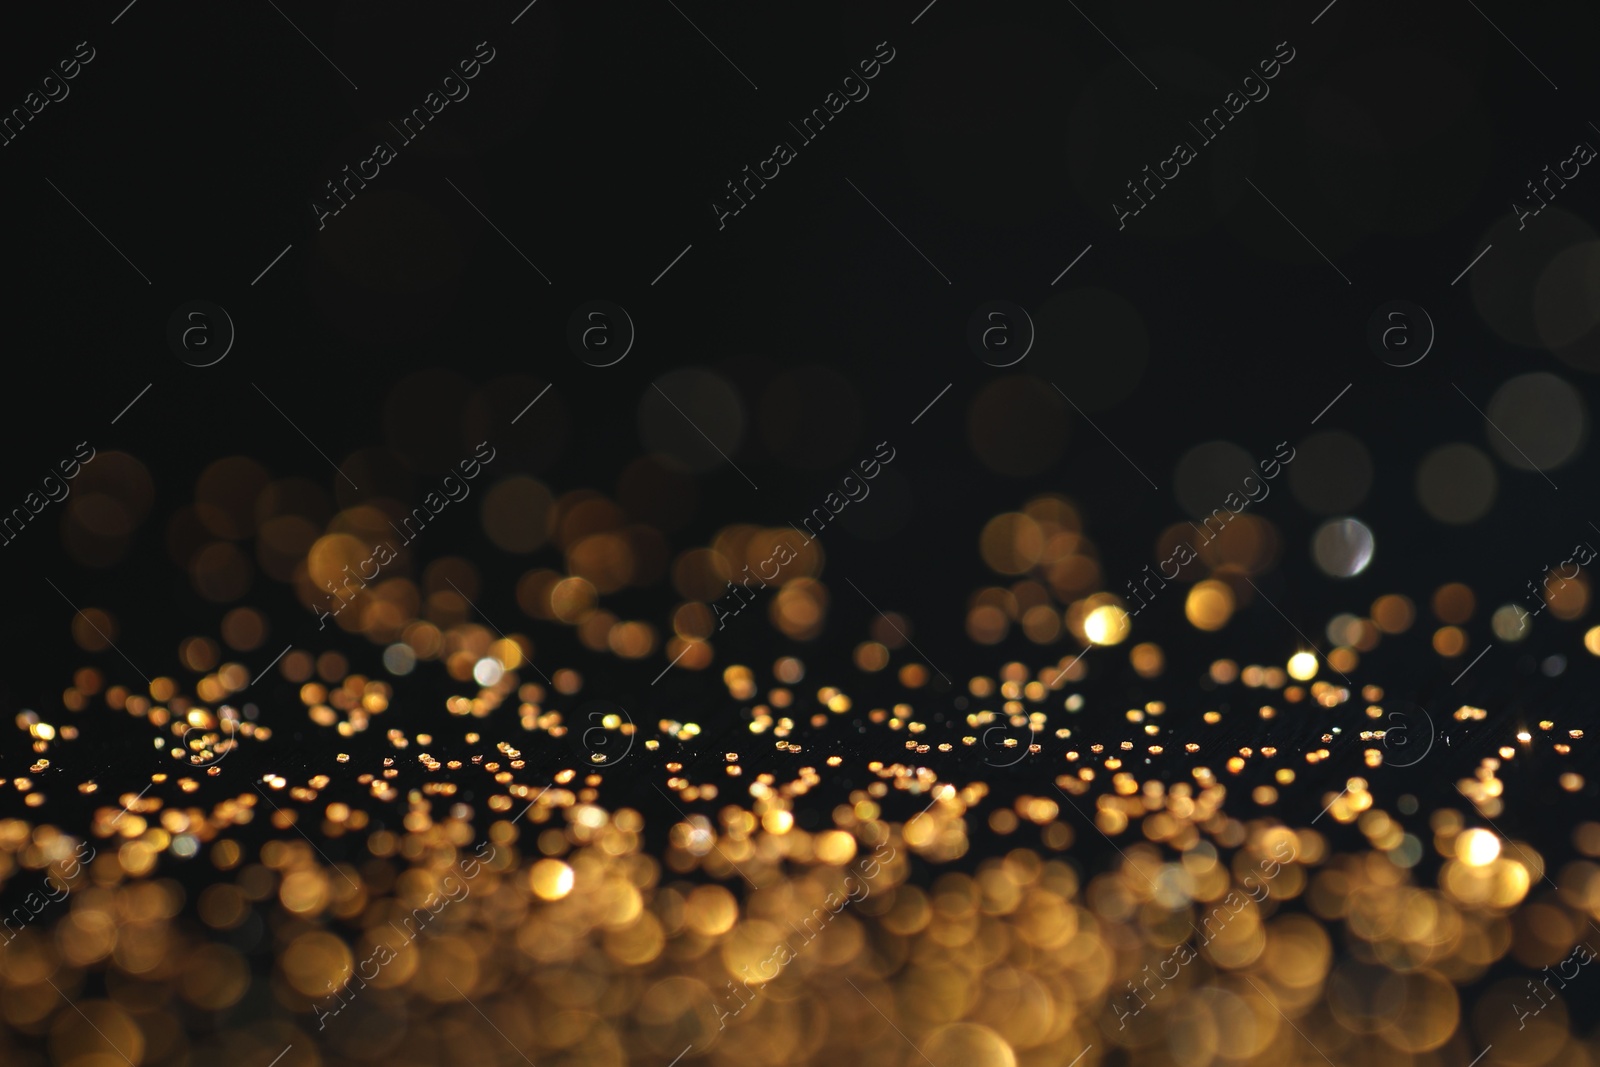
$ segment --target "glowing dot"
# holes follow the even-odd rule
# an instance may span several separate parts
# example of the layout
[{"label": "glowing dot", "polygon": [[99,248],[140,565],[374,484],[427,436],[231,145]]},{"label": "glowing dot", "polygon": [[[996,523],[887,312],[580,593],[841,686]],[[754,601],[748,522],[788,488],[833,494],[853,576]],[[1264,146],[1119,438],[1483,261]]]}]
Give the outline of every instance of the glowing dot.
[{"label": "glowing dot", "polygon": [[1377,628],[1386,633],[1393,634],[1402,633],[1412,625],[1415,615],[1414,607],[1410,600],[1398,594],[1388,594],[1378,598],[1371,606],[1371,616]]},{"label": "glowing dot", "polygon": [[1217,631],[1227,624],[1235,607],[1235,598],[1231,588],[1224,582],[1209,579],[1197,583],[1188,593],[1185,603],[1185,613],[1189,622],[1198,629],[1205,631]]},{"label": "glowing dot", "polygon": [[543,859],[533,864],[529,874],[530,887],[540,899],[551,901],[565,898],[573,890],[575,878],[572,868],[560,860],[550,859]]},{"label": "glowing dot", "polygon": [[1092,644],[1105,646],[1119,643],[1127,637],[1130,627],[1127,613],[1119,607],[1108,605],[1103,605],[1092,610],[1085,619],[1084,624],[1085,635]]},{"label": "glowing dot", "polygon": [[1499,856],[1501,847],[1499,839],[1491,831],[1475,828],[1464,832],[1456,839],[1456,851],[1459,858],[1469,866],[1480,867],[1490,864]]},{"label": "glowing dot", "polygon": [[1318,669],[1317,657],[1311,652],[1299,652],[1291,657],[1287,665],[1287,670],[1290,676],[1298,681],[1309,681],[1315,677]]},{"label": "glowing dot", "polygon": [[1491,619],[1491,626],[1497,638],[1509,642],[1520,641],[1528,635],[1531,621],[1528,613],[1517,605],[1507,604],[1496,609]]},{"label": "glowing dot", "polygon": [[1375,540],[1371,531],[1365,524],[1353,518],[1343,518],[1329,521],[1321,526],[1313,537],[1312,553],[1315,563],[1324,573],[1337,578],[1351,578],[1365,570],[1373,558]]},{"label": "glowing dot", "polygon": [[409,645],[402,643],[395,643],[386,648],[382,656],[385,669],[395,676],[409,675],[416,665],[416,655]]},{"label": "glowing dot", "polygon": [[474,668],[473,675],[478,684],[485,687],[490,687],[498,683],[504,674],[504,669],[498,660],[487,657],[478,661]]},{"label": "glowing dot", "polygon": [[1455,626],[1445,626],[1435,631],[1432,640],[1433,647],[1440,655],[1448,657],[1456,657],[1462,655],[1467,649],[1467,639],[1464,631]]}]

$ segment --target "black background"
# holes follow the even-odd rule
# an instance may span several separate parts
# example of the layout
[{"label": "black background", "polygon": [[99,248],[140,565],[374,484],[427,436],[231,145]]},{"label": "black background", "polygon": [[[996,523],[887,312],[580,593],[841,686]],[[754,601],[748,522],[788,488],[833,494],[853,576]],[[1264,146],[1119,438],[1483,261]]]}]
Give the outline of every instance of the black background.
[{"label": "black background", "polygon": [[[967,594],[988,577],[975,551],[983,521],[1047,490],[1079,501],[1109,577],[1138,573],[1159,530],[1183,516],[1171,493],[1173,464],[1193,444],[1225,437],[1264,457],[1352,385],[1317,427],[1350,430],[1372,451],[1377,478],[1360,515],[1379,537],[1375,564],[1350,583],[1321,577],[1304,547],[1317,521],[1283,492],[1260,507],[1284,534],[1283,563],[1262,588],[1315,641],[1328,616],[1398,590],[1422,604],[1441,581],[1467,580],[1488,606],[1511,600],[1600,516],[1591,494],[1592,447],[1548,482],[1502,465],[1496,510],[1466,529],[1428,520],[1412,488],[1416,461],[1444,440],[1486,445],[1491,431],[1472,407],[1513,374],[1552,369],[1593,398],[1592,379],[1485,329],[1461,271],[1490,240],[1509,263],[1544,238],[1506,226],[1523,183],[1593,137],[1593,7],[1333,4],[1167,5],[896,5],[572,4],[171,4],[145,1],[14,14],[1,43],[7,108],[84,39],[98,55],[0,156],[10,204],[7,295],[11,376],[0,503],[18,502],[79,441],[135,454],[152,472],[158,500],[124,562],[105,571],[76,567],[59,548],[57,506],[0,553],[5,576],[5,710],[54,706],[72,668],[90,659],[128,682],[121,658],[71,648],[67,597],[117,613],[123,652],[149,674],[173,672],[180,638],[214,631],[224,609],[199,599],[164,547],[165,518],[192,498],[195,476],[215,458],[242,454],[338,490],[330,467],[257,391],[258,386],[336,461],[365,446],[508,441],[497,477],[530,469],[559,492],[588,485],[610,492],[641,446],[635,413],[656,378],[681,366],[709,366],[739,385],[750,426],[731,466],[698,478],[694,519],[671,543],[689,548],[733,520],[780,524],[815,508],[849,461],[890,440],[913,510],[886,541],[829,531],[830,628],[822,640],[796,647],[757,619],[718,640],[718,667],[796,652],[825,667],[806,682],[850,681],[875,705],[846,656],[875,614],[840,578],[853,576],[881,607],[910,615],[919,647],[958,684],[1009,659],[1047,660],[1018,634],[996,650],[971,646],[961,627]],[[995,377],[1019,371],[1073,389],[1108,375],[1105,350],[1065,336],[1010,371],[985,366],[966,346],[967,318],[985,300],[1006,299],[1031,309],[1073,286],[1101,286],[1135,303],[1149,337],[1149,362],[1129,396],[1087,413],[1161,487],[1153,490],[1103,436],[1041,387],[1069,432],[1064,458],[1040,475],[1008,480],[985,469],[967,444],[967,404]],[[1492,707],[1491,728],[1542,716],[1581,726],[1594,677],[1574,624],[1542,629],[1521,649],[1495,648],[1459,686],[1420,628],[1364,660],[1361,674],[1445,717],[1461,701]],[[1133,679],[1121,651],[1089,653],[1102,723],[1144,698],[1172,704],[1171,742],[1310,744],[1327,722],[1310,719],[1203,734],[1193,715],[1218,699],[1195,684],[1211,657],[1280,664],[1299,644],[1286,619],[1259,602],[1218,635],[1195,634],[1173,596],[1137,632],[1167,646],[1171,668],[1157,683]],[[1297,50],[1271,90],[1122,232],[1109,204],[1282,40]],[[310,201],[484,40],[497,58],[351,205],[319,231]],[[719,231],[711,200],[884,40],[897,57],[748,207]],[[622,702],[642,724],[694,706],[716,734],[741,728],[714,670],[648,683],[666,663],[660,654],[636,665],[589,655],[590,692]],[[845,459],[838,469],[798,470],[765,453],[757,426],[772,381],[801,364],[833,368],[853,394],[787,413]],[[520,618],[511,588],[528,561],[497,553],[466,507],[446,515],[429,553],[468,555],[487,576],[480,604],[501,626],[533,632],[550,663],[585,663],[565,629]],[[572,310],[597,297],[625,305],[640,332],[631,356],[610,369],[584,365],[564,342]],[[1434,352],[1415,368],[1385,366],[1364,341],[1372,309],[1401,297],[1427,307],[1439,332]],[[224,305],[239,330],[234,350],[216,367],[187,367],[165,343],[172,310],[194,298]],[[282,588],[260,577],[248,597],[297,648],[343,647],[371,673],[378,649],[317,639],[312,619]],[[1504,736],[1487,727],[1405,778],[1411,791],[1456,804],[1450,783]],[[385,419],[390,390],[425,371],[443,383],[427,426]],[[1597,179],[1586,171],[1560,194],[1560,208],[1590,218]],[[307,769],[327,755],[293,702],[291,736]],[[392,723],[421,730],[435,712],[418,684]],[[1307,817],[1351,762],[1296,794]],[[1564,842],[1564,822],[1514,819],[1516,830]],[[1537,658],[1559,651],[1572,663],[1558,680],[1537,674]],[[1532,798],[1567,803],[1548,773],[1526,784]],[[1050,765],[1007,772],[1040,789],[1061,764]],[[673,594],[627,602],[662,622]],[[553,389],[515,428],[509,420],[548,383]],[[1532,286],[1508,265],[1492,283]],[[261,701],[292,696],[271,679]],[[419,462],[418,488],[439,473]]]}]

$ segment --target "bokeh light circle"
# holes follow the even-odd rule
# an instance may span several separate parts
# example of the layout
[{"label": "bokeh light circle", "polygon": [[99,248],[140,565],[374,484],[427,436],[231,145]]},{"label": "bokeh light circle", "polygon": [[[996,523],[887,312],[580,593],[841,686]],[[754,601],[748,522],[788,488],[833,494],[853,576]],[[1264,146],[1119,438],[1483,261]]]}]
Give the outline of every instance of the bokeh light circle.
[{"label": "bokeh light circle", "polygon": [[1341,518],[1328,521],[1318,528],[1312,539],[1312,554],[1314,562],[1324,573],[1337,578],[1351,578],[1365,570],[1371,563],[1375,548],[1375,539],[1370,528],[1355,518]]}]

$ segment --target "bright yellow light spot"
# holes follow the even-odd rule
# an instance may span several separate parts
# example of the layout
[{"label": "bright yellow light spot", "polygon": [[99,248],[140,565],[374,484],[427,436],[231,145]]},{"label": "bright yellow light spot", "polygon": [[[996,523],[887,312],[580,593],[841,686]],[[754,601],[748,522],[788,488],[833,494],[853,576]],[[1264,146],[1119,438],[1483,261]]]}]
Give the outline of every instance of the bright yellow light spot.
[{"label": "bright yellow light spot", "polygon": [[551,901],[564,898],[572,891],[575,881],[574,871],[566,864],[556,859],[542,859],[533,865],[529,873],[530,886],[535,894],[542,900]]},{"label": "bright yellow light spot", "polygon": [[1317,657],[1311,652],[1299,652],[1291,657],[1287,665],[1287,670],[1290,676],[1298,681],[1309,681],[1315,677],[1318,669]]},{"label": "bright yellow light spot", "polygon": [[1478,867],[1487,866],[1499,856],[1501,847],[1498,837],[1490,831],[1474,828],[1464,832],[1456,839],[1456,851],[1459,858],[1469,866]]},{"label": "bright yellow light spot", "polygon": [[1125,639],[1131,629],[1127,614],[1122,608],[1111,605],[1102,605],[1092,610],[1084,621],[1085,635],[1092,644],[1104,646],[1117,644]]},{"label": "bright yellow light spot", "polygon": [[1197,583],[1188,593],[1185,603],[1185,613],[1189,622],[1198,629],[1209,632],[1219,630],[1227,624],[1235,608],[1235,599],[1232,589],[1225,582],[1209,579]]}]

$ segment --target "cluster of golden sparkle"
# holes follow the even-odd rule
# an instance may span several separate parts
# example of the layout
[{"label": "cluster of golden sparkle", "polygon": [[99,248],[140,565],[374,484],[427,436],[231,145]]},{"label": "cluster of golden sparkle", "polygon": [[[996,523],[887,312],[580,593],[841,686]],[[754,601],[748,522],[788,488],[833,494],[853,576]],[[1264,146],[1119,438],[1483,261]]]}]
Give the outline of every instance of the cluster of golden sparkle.
[{"label": "cluster of golden sparkle", "polygon": [[[1227,708],[1194,711],[1181,747],[1165,741],[1192,692],[1087,717],[1082,652],[967,679],[955,728],[935,715],[930,668],[908,654],[904,616],[881,617],[852,652],[853,668],[896,699],[866,699],[796,656],[721,667],[720,684],[740,712],[737,732],[712,727],[711,698],[648,724],[617,713],[581,719],[586,678],[576,667],[536,666],[532,639],[471,622],[466,600],[479,579],[461,560],[377,584],[339,625],[384,645],[384,677],[359,673],[344,654],[291,648],[272,668],[304,711],[264,705],[242,655],[264,646],[266,621],[250,607],[229,610],[218,638],[190,636],[177,650],[189,680],[163,675],[138,688],[82,667],[55,711],[17,714],[34,762],[7,782],[42,817],[84,734],[111,719],[146,734],[162,772],[71,783],[97,806],[76,833],[42,818],[0,820],[0,882],[11,895],[62,886],[6,920],[0,946],[0,1062],[94,1067],[222,1062],[293,1067],[340,1063],[736,1064],[879,1063],[959,1067],[1302,1064],[1464,1065],[1492,1044],[1495,1064],[1600,1065],[1600,1046],[1579,1032],[1558,992],[1530,1017],[1523,987],[1600,930],[1600,822],[1574,826],[1571,862],[1552,870],[1532,844],[1500,834],[1508,762],[1567,759],[1584,734],[1545,718],[1511,730],[1444,804],[1420,819],[1409,795],[1388,811],[1369,780],[1390,753],[1384,688],[1347,679],[1381,639],[1406,634],[1421,612],[1401,593],[1329,621],[1327,657],[1302,648],[1280,662],[1212,661],[1203,700],[1230,686]],[[559,499],[527,485],[567,568],[532,570],[515,587],[527,615],[576,627],[587,649],[635,659],[660,649],[696,671],[715,663],[709,605],[746,561],[766,558],[783,531],[738,525],[676,558],[596,493]],[[1035,644],[1106,648],[1132,635],[1127,601],[1111,591],[1072,504],[1049,495],[988,523],[979,550],[994,572],[1015,579],[974,593],[965,624],[976,645],[995,645],[1015,626]],[[1181,602],[1196,630],[1221,631],[1274,551],[1271,529],[1246,515],[1196,560]],[[378,517],[347,508],[321,532],[305,522],[277,522],[261,562],[314,606],[318,582],[369,550]],[[815,637],[827,615],[821,549],[814,546],[772,597],[767,618],[789,638]],[[1336,756],[1338,733],[1358,737],[1359,763],[1306,826],[1278,815],[1279,791]],[[1203,742],[1223,722],[1301,715],[1330,725],[1307,751]],[[609,614],[599,598],[647,578],[667,571],[682,597],[662,642],[652,624]],[[1432,595],[1434,652],[1459,656],[1476,600],[1455,583]],[[436,707],[393,714],[415,670],[443,672],[459,690]],[[320,754],[252,775],[293,730],[323,730]],[[666,802],[664,827],[610,797],[642,776]],[[1145,684],[1165,676],[1166,651],[1144,641],[1126,648],[1126,665]],[[1118,861],[1096,874],[1072,856],[1085,835],[1110,841]],[[1045,769],[1021,795],[999,769],[1024,758]],[[508,539],[522,503],[506,498],[485,511]],[[215,534],[228,526],[225,500],[197,519]],[[1488,713],[1462,705],[1449,720],[1468,730]],[[1585,780],[1563,769],[1559,787],[1577,794]]]}]

